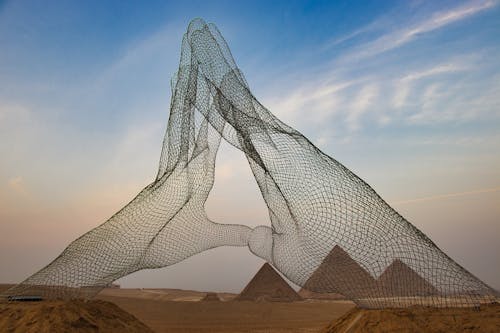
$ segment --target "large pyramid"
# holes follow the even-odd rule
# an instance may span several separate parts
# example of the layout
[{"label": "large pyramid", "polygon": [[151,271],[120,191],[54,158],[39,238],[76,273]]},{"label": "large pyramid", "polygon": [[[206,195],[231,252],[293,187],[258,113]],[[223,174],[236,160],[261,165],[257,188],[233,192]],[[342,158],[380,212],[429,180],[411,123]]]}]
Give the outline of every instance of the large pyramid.
[{"label": "large pyramid", "polygon": [[362,267],[353,259],[340,246],[335,246],[329,254],[325,258],[322,263],[305,283],[300,293],[303,297],[307,294],[315,295],[342,294],[349,298],[355,295],[359,297],[400,297],[436,295],[438,292],[436,288],[399,259],[395,259],[376,280]]},{"label": "large pyramid", "polygon": [[349,298],[366,297],[374,294],[377,288],[377,283],[373,277],[340,247],[336,245],[326,257],[321,264],[304,284],[303,288],[310,291],[318,293],[338,293],[344,295]]},{"label": "large pyramid", "polygon": [[234,299],[240,301],[263,301],[261,300],[269,301],[288,302],[301,300],[302,299],[292,287],[267,263],[265,263],[256,274],[239,295]]},{"label": "large pyramid", "polygon": [[385,296],[393,297],[400,296],[426,296],[439,294],[438,293],[437,289],[399,259],[395,259],[384,271],[377,280],[379,291]]}]

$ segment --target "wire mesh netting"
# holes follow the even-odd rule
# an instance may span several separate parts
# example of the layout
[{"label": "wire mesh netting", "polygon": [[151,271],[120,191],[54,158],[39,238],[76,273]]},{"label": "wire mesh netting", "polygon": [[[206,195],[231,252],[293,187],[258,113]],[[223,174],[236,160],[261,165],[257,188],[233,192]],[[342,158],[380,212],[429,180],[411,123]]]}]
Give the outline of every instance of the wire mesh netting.
[{"label": "wire mesh netting", "polygon": [[[243,75],[236,65],[227,44],[215,26],[196,18],[190,24],[182,42],[180,65],[172,80],[172,97],[169,118],[156,179],[106,222],[75,240],[50,264],[4,294],[8,297],[38,295],[48,298],[91,297],[117,279],[139,270],[169,266],[208,249],[220,246],[248,246],[251,252],[270,263],[291,281],[307,290],[320,293],[339,293],[363,307],[404,307],[416,304],[438,306],[472,306],[497,300],[496,292],[447,256],[426,236],[394,210],[367,184],[343,165],[320,150],[299,132],[280,121],[253,96]],[[241,225],[217,224],[207,217],[204,206],[214,182],[215,161],[221,137],[245,154],[269,211],[270,225],[251,228]]]}]

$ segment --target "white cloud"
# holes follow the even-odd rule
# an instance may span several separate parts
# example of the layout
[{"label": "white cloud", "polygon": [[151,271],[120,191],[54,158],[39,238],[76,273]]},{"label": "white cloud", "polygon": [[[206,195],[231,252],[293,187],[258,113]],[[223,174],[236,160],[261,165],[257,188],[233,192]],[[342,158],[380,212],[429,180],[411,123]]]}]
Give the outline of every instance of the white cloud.
[{"label": "white cloud", "polygon": [[[485,51],[476,51],[467,55],[452,54],[446,59],[441,59],[434,65],[431,60],[415,62],[414,69],[383,62],[371,71],[359,70],[359,64],[354,60],[375,55],[396,48],[417,38],[422,34],[431,32],[496,6],[496,1],[482,1],[480,2],[469,2],[444,11],[429,14],[422,20],[394,29],[391,21],[380,19],[347,35],[342,38],[327,42],[320,50],[324,50],[362,34],[371,35],[375,32],[388,31],[383,35],[345,52],[328,64],[302,76],[298,85],[290,87],[291,78],[280,87],[281,91],[275,90],[267,93],[272,97],[266,101],[271,111],[281,119],[302,130],[314,128],[321,130],[328,126],[332,129],[339,130],[336,124],[347,123],[347,128],[341,129],[346,135],[363,127],[361,120],[364,116],[376,121],[379,126],[385,126],[396,120],[413,123],[427,123],[434,120],[441,121],[455,120],[464,117],[466,105],[471,104],[471,99],[463,105],[456,105],[455,109],[451,109],[453,102],[461,98],[463,91],[470,82],[453,82],[450,75],[458,74],[460,79],[466,78],[464,73],[481,71]],[[283,94],[283,86],[289,86],[288,90]],[[443,88],[449,84],[449,90]]]},{"label": "white cloud", "polygon": [[392,100],[392,107],[395,108],[400,108],[406,104],[406,102],[407,98],[410,93],[410,85],[409,83],[402,80],[397,80],[394,85],[394,92]]},{"label": "white cloud", "polygon": [[409,82],[436,75],[441,74],[458,72],[459,71],[463,71],[467,69],[467,67],[463,65],[456,63],[448,63],[444,64],[440,64],[428,69],[411,73],[403,77],[401,81]]},{"label": "white cloud", "polygon": [[450,24],[467,18],[473,15],[496,6],[497,1],[482,1],[478,2],[474,1],[447,11],[437,13],[431,16],[431,18],[423,20],[412,25],[397,29],[391,31],[374,40],[361,45],[342,57],[343,62],[350,61],[370,57],[394,49],[414,40],[421,34],[430,32],[438,29]]},{"label": "white cloud", "polygon": [[343,36],[333,39],[325,43],[320,49],[321,51],[325,51],[338,45],[355,38],[365,33],[368,33],[377,30],[381,29],[386,23],[383,19],[379,19],[372,22],[371,23]]},{"label": "white cloud", "polygon": [[278,94],[279,98],[273,98],[268,103],[270,110],[280,118],[293,123],[299,123],[305,121],[316,123],[322,122],[327,117],[333,114],[343,102],[340,92],[354,85],[355,81],[334,81],[326,82],[316,81],[313,77],[309,84],[304,84],[294,88],[290,93],[285,96]]},{"label": "white cloud", "polygon": [[403,76],[402,78],[395,80],[393,87],[394,91],[391,106],[397,109],[406,105],[407,98],[409,97],[416,82],[423,79],[431,78],[434,76],[446,74],[451,74],[467,70],[471,67],[466,65],[458,61],[453,62],[449,62],[440,64],[421,70],[414,71]]},{"label": "white cloud", "polygon": [[351,130],[356,130],[360,128],[361,124],[360,125],[362,115],[371,107],[375,104],[375,100],[379,94],[379,86],[374,83],[370,83],[372,84],[365,85],[354,98],[349,108],[349,112],[347,116],[346,122]]}]

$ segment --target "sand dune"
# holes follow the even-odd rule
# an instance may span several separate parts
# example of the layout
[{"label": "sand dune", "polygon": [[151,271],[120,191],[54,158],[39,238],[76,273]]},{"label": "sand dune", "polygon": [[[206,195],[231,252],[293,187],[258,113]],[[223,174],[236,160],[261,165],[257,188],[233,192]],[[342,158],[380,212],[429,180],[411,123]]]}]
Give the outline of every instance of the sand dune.
[{"label": "sand dune", "polygon": [[16,302],[0,303],[0,332],[25,333],[52,333],[79,332],[84,333],[89,332],[106,332],[127,333],[132,332],[143,333],[154,332],[132,315],[126,312],[113,303],[97,300],[87,302],[79,300],[65,301],[60,300],[58,301],[22,302]]},{"label": "sand dune", "polygon": [[358,333],[371,332],[375,333],[390,332],[425,332],[429,333],[440,332],[489,332],[493,333],[500,332],[500,304],[493,304],[491,305],[483,305],[479,308],[446,308],[414,307],[402,309],[372,309],[368,310],[355,308],[340,318],[332,322],[322,333]]}]

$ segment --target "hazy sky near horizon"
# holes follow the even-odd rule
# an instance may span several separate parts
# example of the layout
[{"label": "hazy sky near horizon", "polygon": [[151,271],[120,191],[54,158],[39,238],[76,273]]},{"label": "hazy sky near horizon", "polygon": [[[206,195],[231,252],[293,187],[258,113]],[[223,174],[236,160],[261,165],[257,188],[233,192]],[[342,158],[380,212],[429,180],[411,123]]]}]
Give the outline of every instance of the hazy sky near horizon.
[{"label": "hazy sky near horizon", "polygon": [[[198,16],[217,25],[227,41],[255,96],[284,122],[299,130],[321,149],[351,169],[462,266],[498,290],[500,284],[500,1],[177,1],[139,2],[105,1],[0,1],[0,282],[19,282],[54,259],[72,240],[106,220],[155,178],[169,109],[171,77],[177,68],[182,36],[190,20]],[[168,287],[239,292],[263,262],[244,248],[217,248],[165,269],[136,273],[118,282],[127,287]],[[225,143],[218,155],[215,185],[206,206],[210,218],[221,223],[269,224],[267,211],[243,154]]]}]

